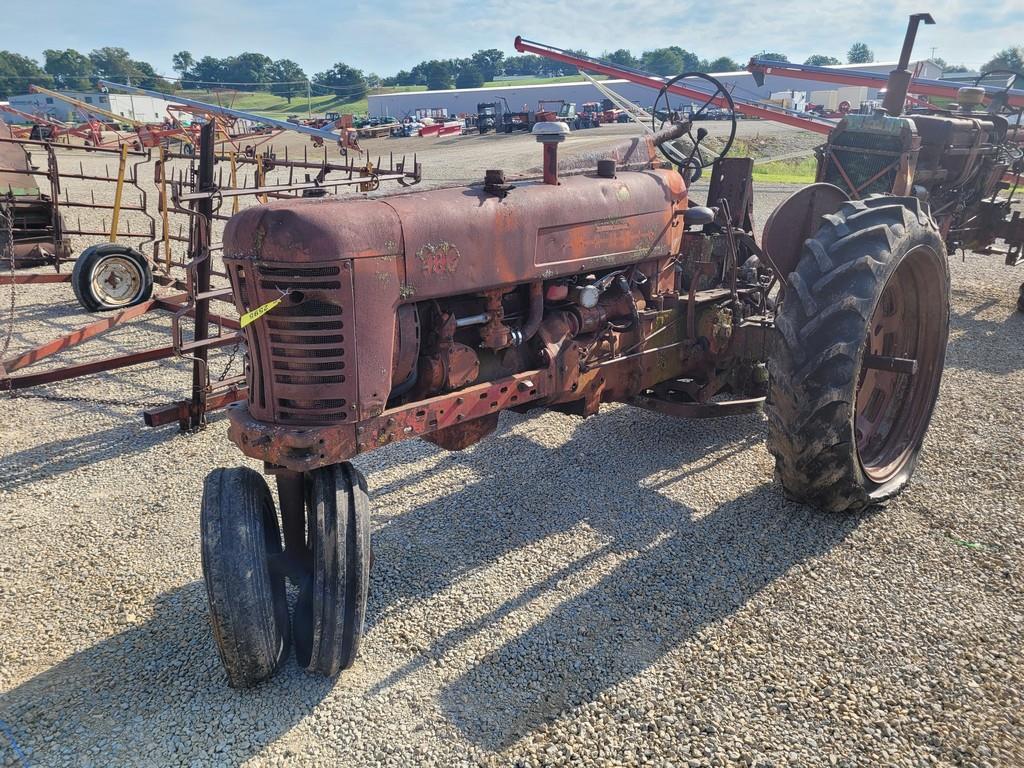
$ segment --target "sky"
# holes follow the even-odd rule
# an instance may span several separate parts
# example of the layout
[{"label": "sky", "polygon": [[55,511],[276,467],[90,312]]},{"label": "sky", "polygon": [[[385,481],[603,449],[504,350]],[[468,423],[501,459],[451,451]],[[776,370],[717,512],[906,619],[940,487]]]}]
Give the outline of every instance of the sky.
[{"label": "sky", "polygon": [[975,69],[1002,48],[1024,45],[1024,12],[1020,0],[945,0],[931,4],[917,0],[771,0],[713,0],[703,3],[667,3],[662,0],[400,0],[377,0],[373,3],[332,0],[177,0],[172,3],[130,3],[119,13],[117,4],[97,13],[96,5],[78,0],[49,0],[44,13],[31,3],[9,1],[0,15],[0,47],[41,60],[44,48],[74,48],[84,52],[103,46],[120,46],[166,75],[171,73],[171,56],[179,50],[190,50],[197,59],[205,55],[222,57],[248,50],[297,61],[310,76],[339,61],[383,77],[427,59],[463,57],[481,48],[499,48],[511,55],[515,35],[563,48],[584,49],[593,54],[625,47],[635,52],[676,44],[708,60],[727,55],[741,63],[761,51],[781,52],[799,63],[815,52],[843,59],[852,42],[866,42],[879,62],[897,59],[909,14],[930,9],[938,24],[920,28],[914,58],[934,55]]}]

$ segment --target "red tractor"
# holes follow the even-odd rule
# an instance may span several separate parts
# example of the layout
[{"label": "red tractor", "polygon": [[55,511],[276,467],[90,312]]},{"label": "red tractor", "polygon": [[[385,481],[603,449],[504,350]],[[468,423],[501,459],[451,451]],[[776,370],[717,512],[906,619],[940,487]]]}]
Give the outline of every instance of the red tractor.
[{"label": "red tractor", "polygon": [[624,110],[616,107],[610,99],[606,98],[602,100],[601,107],[602,113],[601,122],[606,123],[611,123],[628,122],[629,116]]},{"label": "red tractor", "polygon": [[[573,173],[560,172],[556,150],[566,131],[560,124],[541,123],[533,130],[544,147],[544,178],[509,182],[501,171],[488,171],[479,184],[375,198],[284,201],[242,211],[227,224],[223,255],[246,334],[248,399],[230,408],[230,439],[277,482],[279,509],[263,476],[249,468],[217,469],[206,480],[201,517],[203,565],[217,645],[232,686],[248,686],[274,673],[293,645],[299,665],[330,676],[354,663],[362,631],[371,561],[369,494],[351,458],[417,436],[448,450],[463,450],[496,431],[502,411],[556,410],[586,418],[617,401],[682,419],[727,416],[765,409],[778,482],[787,496],[828,512],[850,512],[883,503],[906,488],[916,466],[939,390],[950,317],[946,239],[965,225],[944,229],[930,201],[913,188],[857,198],[826,182],[804,188],[773,212],[759,243],[752,228],[752,159],[728,157],[730,142],[715,152],[696,152],[707,133],[684,121],[627,143]],[[932,178],[996,178],[1005,170],[999,153],[935,155],[926,141],[917,162]],[[907,166],[873,148],[857,161],[852,126],[827,151],[859,190],[891,164],[904,179]],[[691,198],[689,187],[705,171],[712,177],[706,203]],[[936,136],[956,132],[964,117],[935,115]],[[285,580],[299,588],[290,620]],[[910,123],[896,112],[884,117],[902,130]]]},{"label": "red tractor", "polygon": [[604,115],[604,111],[600,102],[584,102],[581,106],[579,117],[586,120],[591,127],[597,127],[606,121]]}]

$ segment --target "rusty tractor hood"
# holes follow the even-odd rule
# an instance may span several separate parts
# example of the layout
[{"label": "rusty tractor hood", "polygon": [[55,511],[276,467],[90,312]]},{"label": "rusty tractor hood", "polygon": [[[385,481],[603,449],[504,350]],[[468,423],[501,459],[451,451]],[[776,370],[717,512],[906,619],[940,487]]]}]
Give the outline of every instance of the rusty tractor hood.
[{"label": "rusty tractor hood", "polygon": [[638,261],[638,257],[663,255],[678,248],[681,226],[674,226],[674,212],[686,205],[686,191],[682,178],[672,170],[625,171],[610,179],[587,175],[564,177],[558,186],[529,181],[518,184],[503,197],[477,187],[448,188],[370,199],[316,198],[284,201],[247,209],[229,220],[224,237],[225,258],[301,265],[343,259],[373,258],[404,261],[405,293],[415,300],[519,283],[529,279],[547,278]]}]

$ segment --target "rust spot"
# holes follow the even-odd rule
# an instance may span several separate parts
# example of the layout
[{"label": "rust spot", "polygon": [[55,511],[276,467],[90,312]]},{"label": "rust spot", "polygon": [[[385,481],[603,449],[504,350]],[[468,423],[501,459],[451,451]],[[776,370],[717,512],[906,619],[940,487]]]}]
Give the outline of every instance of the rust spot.
[{"label": "rust spot", "polygon": [[255,253],[258,255],[262,252],[263,245],[266,239],[266,228],[264,222],[261,220],[256,226],[254,234],[254,242],[253,244]]},{"label": "rust spot", "polygon": [[628,224],[625,220],[619,217],[615,217],[598,221],[595,225],[596,231],[607,231],[627,228]]}]

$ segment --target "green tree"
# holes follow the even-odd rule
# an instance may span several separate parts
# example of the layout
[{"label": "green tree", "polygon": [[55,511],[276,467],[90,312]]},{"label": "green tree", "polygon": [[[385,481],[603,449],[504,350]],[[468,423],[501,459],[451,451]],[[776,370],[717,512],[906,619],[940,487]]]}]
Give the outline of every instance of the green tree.
[{"label": "green tree", "polygon": [[734,72],[742,69],[742,66],[737,62],[729,57],[719,57],[714,60],[707,62],[703,70],[707,72],[714,73]]},{"label": "green tree", "polygon": [[847,61],[851,64],[861,64],[874,62],[874,54],[866,44],[861,42],[855,42],[850,48],[847,54]]},{"label": "green tree", "polygon": [[418,85],[425,85],[427,81],[426,75],[426,71],[430,63],[427,61],[423,61],[412,67],[410,71],[410,75],[412,80],[411,84]]},{"label": "green tree", "polygon": [[410,72],[405,70],[401,70],[393,76],[382,78],[382,85],[393,86],[407,86],[417,84],[415,76]]},{"label": "green tree", "polygon": [[223,72],[226,81],[236,85],[240,90],[257,90],[259,85],[271,82],[274,63],[268,56],[260,53],[244,52],[236,56],[230,57],[223,62]]},{"label": "green tree", "polygon": [[154,69],[149,63],[140,61],[132,61],[136,72],[136,79],[135,84],[141,87],[166,92],[174,89],[171,83],[156,73]]},{"label": "green tree", "polygon": [[495,77],[503,73],[504,53],[498,49],[487,49],[478,51],[471,56],[472,65],[478,69],[483,77],[484,81],[492,81]]},{"label": "green tree", "polygon": [[130,80],[135,85],[139,79],[141,74],[125,49],[118,47],[104,47],[90,51],[89,58],[97,75],[102,78],[124,83]]},{"label": "green tree", "polygon": [[339,97],[347,101],[358,101],[366,96],[366,83],[362,71],[349,66],[339,61],[328,70],[317,74],[313,77],[314,82],[327,86],[331,86]]},{"label": "green tree", "polygon": [[536,76],[540,71],[545,61],[538,56],[530,54],[524,54],[507,58],[504,63],[504,71],[506,75],[527,76]]},{"label": "green tree", "polygon": [[446,62],[435,60],[426,63],[423,72],[425,78],[425,82],[428,90],[441,90],[450,89],[453,87],[451,66]]},{"label": "green tree", "polygon": [[289,59],[280,59],[272,63],[269,74],[271,81],[271,92],[276,95],[285,97],[290,105],[293,97],[305,94],[307,90],[306,75],[300,66],[295,62]]},{"label": "green tree", "polygon": [[804,63],[805,65],[814,66],[833,66],[843,64],[840,60],[834,57],[820,54],[816,54],[807,58]]},{"label": "green tree", "polygon": [[10,51],[0,51],[0,99],[6,99],[14,95],[27,93],[29,84],[35,84],[45,87],[53,85],[53,78],[41,68],[36,60]]},{"label": "green tree", "polygon": [[483,86],[485,81],[484,75],[476,65],[472,64],[460,68],[455,82],[456,88],[479,88]]},{"label": "green tree", "polygon": [[601,55],[601,58],[606,60],[611,63],[624,67],[637,68],[640,66],[640,61],[627,49],[618,49],[612,52],[606,52]]},{"label": "green tree", "polygon": [[92,80],[94,69],[91,61],[87,56],[73,49],[58,50],[54,49],[47,49],[43,51],[45,59],[44,70],[53,77],[54,82],[58,88],[81,91],[88,90],[92,87]]},{"label": "green tree", "polygon": [[683,62],[684,71],[698,71],[701,66],[701,60],[697,55],[678,46],[671,46],[668,48],[680,56]]},{"label": "green tree", "polygon": [[683,59],[678,52],[669,47],[643,52],[641,59],[641,67],[651,73],[663,76],[674,76],[687,70]]},{"label": "green tree", "polygon": [[[553,62],[549,62],[554,73],[561,76],[566,76],[575,74],[579,71],[575,65]],[[566,52],[571,55],[585,57],[589,56],[588,52],[582,49],[571,49]]]},{"label": "green tree", "polygon": [[210,56],[205,56],[194,64],[192,75],[200,86],[209,85],[217,83],[226,80],[224,76],[224,67],[221,59]]},{"label": "green tree", "polygon": [[196,63],[192,54],[186,50],[175,53],[172,57],[172,69],[177,72],[182,79],[186,79]]},{"label": "green tree", "polygon": [[[981,67],[981,72],[985,72],[995,70],[1010,70],[1024,75],[1024,47],[1010,47],[1000,51],[991,59]],[[1019,88],[1024,88],[1024,76],[1018,76],[1014,82],[1014,87]]]},{"label": "green tree", "polygon": [[970,71],[966,65],[961,63],[962,64],[950,65],[946,65],[943,69],[943,73],[965,73]]},{"label": "green tree", "polygon": [[763,52],[757,55],[760,58],[766,60],[785,62],[789,62],[788,56],[784,54],[775,52]]}]

